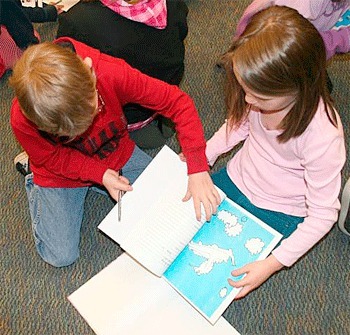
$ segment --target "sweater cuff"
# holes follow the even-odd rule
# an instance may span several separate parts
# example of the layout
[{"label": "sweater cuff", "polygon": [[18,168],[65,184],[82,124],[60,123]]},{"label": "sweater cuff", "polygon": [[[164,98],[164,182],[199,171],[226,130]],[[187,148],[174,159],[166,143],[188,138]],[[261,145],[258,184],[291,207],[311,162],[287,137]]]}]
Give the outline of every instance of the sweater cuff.
[{"label": "sweater cuff", "polygon": [[274,250],[273,250],[271,254],[282,264],[287,267],[289,267],[294,264],[294,262],[290,262],[290,260],[284,259],[280,253],[278,249],[279,249],[278,247]]},{"label": "sweater cuff", "polygon": [[82,180],[84,180],[95,183],[96,184],[103,185],[103,176],[106,171],[109,167],[107,165],[101,164],[97,164],[95,160],[91,165],[87,164],[84,166],[86,166],[81,172],[81,176]]},{"label": "sweater cuff", "polygon": [[187,164],[188,174],[192,174],[205,171],[209,171],[209,167],[207,161],[206,155],[204,150],[198,150],[200,151],[190,152],[184,152],[186,159]]}]

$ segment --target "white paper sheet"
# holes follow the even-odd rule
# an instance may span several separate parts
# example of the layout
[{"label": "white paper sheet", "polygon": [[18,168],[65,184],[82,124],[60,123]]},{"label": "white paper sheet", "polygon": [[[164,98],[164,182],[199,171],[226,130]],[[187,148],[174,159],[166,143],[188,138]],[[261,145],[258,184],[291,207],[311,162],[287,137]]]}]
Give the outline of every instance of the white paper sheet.
[{"label": "white paper sheet", "polygon": [[98,335],[115,335],[119,334],[136,335],[180,335],[204,334],[209,335],[240,335],[224,318],[220,318],[217,323],[213,326],[192,307],[166,283],[164,279],[157,277],[146,270],[129,256],[124,253],[95,276],[68,297],[70,301],[94,331]]},{"label": "white paper sheet", "polygon": [[[133,185],[133,191],[126,193],[122,199],[122,214],[121,221],[118,223],[118,206],[114,207],[100,224],[98,228],[115,241],[120,244],[143,217],[146,212],[160,199],[165,196],[171,186],[174,182],[178,184],[182,182],[184,193],[187,188],[187,179],[182,177],[187,174],[187,168],[185,163],[181,162],[177,154],[168,147],[164,146],[146,169],[135,182]],[[135,210],[135,204],[137,204],[137,210]]]},{"label": "white paper sheet", "polygon": [[61,5],[63,6],[62,10],[65,12],[69,11],[68,10],[79,2],[79,0],[39,0],[47,4],[56,5]]}]

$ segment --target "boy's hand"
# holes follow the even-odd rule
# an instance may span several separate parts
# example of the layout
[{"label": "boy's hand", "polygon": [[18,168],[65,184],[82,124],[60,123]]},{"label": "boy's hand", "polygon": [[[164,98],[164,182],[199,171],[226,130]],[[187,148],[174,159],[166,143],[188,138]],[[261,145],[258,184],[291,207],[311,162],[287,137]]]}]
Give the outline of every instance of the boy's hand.
[{"label": "boy's hand", "polygon": [[186,158],[184,154],[182,152],[178,154],[179,157],[182,162],[186,162]]},{"label": "boy's hand", "polygon": [[102,182],[103,184],[106,188],[111,196],[114,200],[118,201],[119,192],[122,191],[126,192],[127,191],[132,191],[132,187],[129,183],[129,180],[123,176],[120,176],[118,172],[111,169],[107,169],[103,176]]},{"label": "boy's hand", "polygon": [[242,288],[235,298],[235,300],[245,297],[248,293],[260,286],[263,283],[273,274],[283,268],[283,264],[281,264],[272,254],[265,259],[260,261],[256,261],[251,263],[244,266],[239,269],[232,271],[232,276],[239,276],[245,274],[247,275],[244,278],[238,281],[234,281],[228,278],[228,281],[230,285],[236,288]]},{"label": "boy's hand", "polygon": [[188,201],[192,196],[195,209],[196,217],[198,221],[201,219],[201,204],[204,207],[206,220],[209,221],[212,215],[217,212],[217,208],[221,201],[219,194],[213,183],[211,178],[208,172],[200,172],[189,175],[187,192],[182,201]]}]

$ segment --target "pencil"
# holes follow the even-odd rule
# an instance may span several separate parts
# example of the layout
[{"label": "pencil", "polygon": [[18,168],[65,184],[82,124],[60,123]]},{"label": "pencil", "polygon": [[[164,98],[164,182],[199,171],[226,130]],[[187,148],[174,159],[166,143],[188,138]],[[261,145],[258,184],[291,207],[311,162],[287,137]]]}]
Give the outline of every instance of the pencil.
[{"label": "pencil", "polygon": [[[121,220],[121,204],[122,192],[120,189],[118,196],[118,222],[122,221]],[[120,169],[119,172],[119,176],[122,176],[122,169]]]}]

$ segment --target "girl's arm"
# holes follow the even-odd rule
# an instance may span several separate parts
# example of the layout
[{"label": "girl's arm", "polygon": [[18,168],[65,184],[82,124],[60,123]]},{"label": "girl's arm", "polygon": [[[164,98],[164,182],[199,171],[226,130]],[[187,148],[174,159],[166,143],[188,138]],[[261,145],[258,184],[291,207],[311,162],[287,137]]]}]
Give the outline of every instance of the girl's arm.
[{"label": "girl's arm", "polygon": [[35,44],[39,42],[37,38],[34,33],[34,29],[32,24],[25,14],[23,12],[21,6],[12,1],[1,1],[1,7],[0,24],[4,25],[7,29],[9,33],[19,48],[23,49],[27,47],[32,44]]},{"label": "girl's arm", "polygon": [[347,28],[342,28],[338,30],[332,30],[322,31],[320,32],[321,36],[322,37],[325,44],[327,56],[327,59],[329,59],[337,53],[345,53],[350,52],[350,27],[345,27]]},{"label": "girl's arm", "polygon": [[[306,253],[330,231],[337,219],[338,213],[340,206],[338,198],[340,192],[341,180],[340,172],[344,164],[346,155],[345,150],[344,139],[340,119],[338,118],[338,129],[331,125],[328,120],[312,126],[313,129],[299,142],[301,162],[305,170],[306,197],[307,215],[303,222],[298,225],[297,229],[276,248],[269,257],[264,260],[251,263],[237,270],[232,272],[232,276],[246,275],[243,279],[236,281],[229,280],[230,284],[235,287],[244,287],[235,298],[241,298],[259,286],[273,274],[285,266],[291,266],[301,257]],[[327,119],[327,115],[323,116]]]},{"label": "girl's arm", "polygon": [[242,288],[240,292],[236,295],[235,300],[242,298],[265,282],[269,277],[283,268],[283,264],[281,264],[273,255],[269,255],[266,259],[254,262],[246,265],[239,269],[232,271],[232,276],[236,277],[245,274],[247,275],[244,278],[238,281],[234,281],[229,278],[228,281],[230,285],[236,288]]},{"label": "girl's arm", "polygon": [[338,212],[340,208],[339,196],[341,185],[341,171],[346,159],[346,153],[340,120],[338,118],[339,133],[335,136],[330,133],[333,129],[324,127],[318,135],[312,138],[307,136],[304,138],[303,149],[304,155],[302,163],[305,169],[304,176],[306,187],[305,201],[306,201],[307,214],[303,222],[298,225],[297,229],[276,248],[272,253],[280,262],[286,266],[291,266],[302,256],[306,253],[331,230],[338,217]]},{"label": "girl's arm", "polygon": [[239,143],[247,138],[249,133],[249,121],[247,120],[237,129],[230,131],[228,129],[227,121],[223,124],[219,130],[213,135],[207,143],[206,152],[206,156],[208,160],[210,166],[213,166],[215,162],[220,155],[229,151],[235,147]]}]

